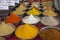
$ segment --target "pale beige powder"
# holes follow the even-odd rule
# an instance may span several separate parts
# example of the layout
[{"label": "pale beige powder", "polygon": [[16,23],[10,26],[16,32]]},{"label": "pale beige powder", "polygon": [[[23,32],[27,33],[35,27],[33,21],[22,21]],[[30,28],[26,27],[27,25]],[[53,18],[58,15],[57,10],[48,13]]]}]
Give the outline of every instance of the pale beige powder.
[{"label": "pale beige powder", "polygon": [[46,24],[44,25],[54,26],[59,24],[57,20],[53,17],[51,16],[46,16],[48,17],[44,17],[41,19],[41,23]]},{"label": "pale beige powder", "polygon": [[5,24],[3,21],[0,25],[0,36],[5,36],[10,34],[16,29],[14,27],[8,24]]}]

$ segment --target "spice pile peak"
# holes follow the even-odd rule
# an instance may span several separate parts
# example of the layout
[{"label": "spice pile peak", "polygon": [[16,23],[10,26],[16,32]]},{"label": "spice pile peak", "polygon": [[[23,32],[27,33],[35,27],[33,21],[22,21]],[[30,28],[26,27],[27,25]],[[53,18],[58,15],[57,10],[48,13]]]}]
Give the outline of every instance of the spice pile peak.
[{"label": "spice pile peak", "polygon": [[27,12],[26,14],[28,14],[31,15],[29,14],[36,15],[40,15],[42,13],[39,11],[34,7],[28,11]]}]

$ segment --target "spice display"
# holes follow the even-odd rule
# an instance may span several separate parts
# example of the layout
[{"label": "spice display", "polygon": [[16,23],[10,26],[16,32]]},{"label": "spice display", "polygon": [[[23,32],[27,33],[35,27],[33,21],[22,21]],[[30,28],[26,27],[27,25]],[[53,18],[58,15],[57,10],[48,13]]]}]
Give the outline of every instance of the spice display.
[{"label": "spice display", "polygon": [[41,23],[45,24],[43,25],[55,26],[59,24],[58,22],[54,17],[50,16],[45,16],[47,17],[43,17],[41,20]]},{"label": "spice display", "polygon": [[44,8],[46,8],[44,13],[43,11],[43,15],[48,16],[57,16],[57,13],[53,11],[51,7],[48,7],[51,5],[47,4],[45,5],[46,7]]},{"label": "spice display", "polygon": [[[9,1],[5,0],[3,1],[1,0],[0,9],[0,40],[60,40],[59,36],[60,38],[60,31],[59,33],[60,29],[58,28],[56,29],[55,27],[59,27],[60,26],[59,23],[60,25],[59,19],[60,21],[60,18],[58,14],[60,13],[59,10],[57,10],[54,4],[58,4],[60,2],[57,3],[53,0],[11,0]],[[49,27],[45,29],[47,30],[43,30],[45,26],[47,26]],[[40,29],[40,33],[39,31]],[[50,27],[52,28],[49,28]]]},{"label": "spice display", "polygon": [[0,40],[6,40],[2,37],[0,37]]},{"label": "spice display", "polygon": [[23,2],[20,6],[19,4],[19,7],[15,9],[16,10],[12,12],[16,15],[19,15],[24,14],[25,11],[23,11],[27,8],[23,5]]},{"label": "spice display", "polygon": [[17,16],[12,13],[11,12],[10,16],[5,19],[6,24],[7,23],[11,23],[14,24],[20,22],[21,21],[21,17]]},{"label": "spice display", "polygon": [[16,29],[15,34],[18,38],[25,39],[30,39],[35,38],[38,34],[39,31],[37,27],[33,25],[25,24],[21,26],[20,26]]},{"label": "spice display", "polygon": [[34,7],[28,11],[27,12],[26,14],[28,14],[31,15],[29,14],[36,15],[40,15],[42,13],[39,11]]},{"label": "spice display", "polygon": [[35,24],[39,22],[40,20],[40,18],[36,16],[30,15],[25,17],[21,20],[25,23],[30,24]]},{"label": "spice display", "polygon": [[60,30],[59,32],[60,28],[59,30],[55,28],[54,29],[52,28],[49,29],[48,27],[47,29],[43,29],[41,32],[41,34],[40,34],[43,40],[60,40]]},{"label": "spice display", "polygon": [[11,25],[12,24],[7,24],[4,22],[3,21],[0,25],[0,36],[5,36],[9,35],[15,31],[15,26]]}]

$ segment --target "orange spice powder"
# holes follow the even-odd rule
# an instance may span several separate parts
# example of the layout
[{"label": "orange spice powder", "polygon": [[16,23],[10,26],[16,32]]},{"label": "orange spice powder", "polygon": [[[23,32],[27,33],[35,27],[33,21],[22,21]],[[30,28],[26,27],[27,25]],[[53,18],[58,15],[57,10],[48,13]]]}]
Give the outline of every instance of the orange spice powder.
[{"label": "orange spice powder", "polygon": [[12,13],[11,13],[9,17],[6,18],[5,22],[8,23],[13,23],[13,24],[17,23],[21,21],[21,17],[19,16],[17,16]]}]

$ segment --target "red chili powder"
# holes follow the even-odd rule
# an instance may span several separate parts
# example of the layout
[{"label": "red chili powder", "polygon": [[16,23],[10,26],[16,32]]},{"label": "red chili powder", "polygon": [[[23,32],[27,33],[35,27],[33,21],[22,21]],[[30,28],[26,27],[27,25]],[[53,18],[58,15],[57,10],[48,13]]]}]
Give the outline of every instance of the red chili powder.
[{"label": "red chili powder", "polygon": [[11,13],[9,17],[6,18],[5,22],[8,23],[13,23],[13,24],[17,23],[21,21],[21,17],[19,16],[17,16],[12,13]]}]

